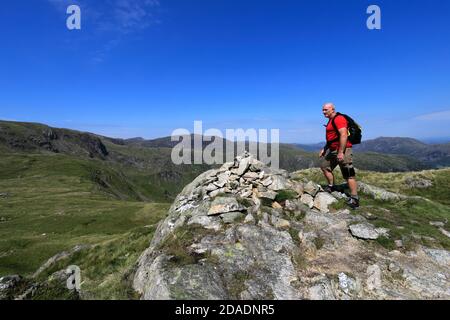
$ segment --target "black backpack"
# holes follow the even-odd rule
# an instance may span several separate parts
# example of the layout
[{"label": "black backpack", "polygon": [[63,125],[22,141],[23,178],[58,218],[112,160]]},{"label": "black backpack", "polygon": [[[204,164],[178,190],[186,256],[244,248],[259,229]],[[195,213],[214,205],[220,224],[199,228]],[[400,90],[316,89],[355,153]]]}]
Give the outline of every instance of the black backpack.
[{"label": "black backpack", "polygon": [[[333,128],[334,128],[338,135],[339,135],[339,131],[334,121],[337,116],[343,116],[346,120],[348,124],[348,140],[352,145],[356,145],[361,143],[362,137],[362,129],[352,118],[347,115],[339,113],[338,112],[334,118],[333,117],[332,124]],[[335,140],[330,142],[329,141],[330,145],[332,142],[339,141],[339,138]]]}]

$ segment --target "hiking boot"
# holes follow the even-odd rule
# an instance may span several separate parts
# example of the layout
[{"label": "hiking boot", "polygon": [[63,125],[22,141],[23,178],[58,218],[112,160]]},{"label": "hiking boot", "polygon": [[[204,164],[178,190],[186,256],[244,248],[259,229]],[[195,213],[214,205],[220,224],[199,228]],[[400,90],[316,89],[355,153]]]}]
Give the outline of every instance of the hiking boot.
[{"label": "hiking boot", "polygon": [[336,190],[334,185],[329,185],[325,187],[324,190],[326,192],[330,193],[330,194],[335,191],[336,191]]},{"label": "hiking boot", "polygon": [[360,204],[359,203],[359,199],[353,197],[349,197],[347,200],[347,204],[350,208],[355,209],[359,208]]}]

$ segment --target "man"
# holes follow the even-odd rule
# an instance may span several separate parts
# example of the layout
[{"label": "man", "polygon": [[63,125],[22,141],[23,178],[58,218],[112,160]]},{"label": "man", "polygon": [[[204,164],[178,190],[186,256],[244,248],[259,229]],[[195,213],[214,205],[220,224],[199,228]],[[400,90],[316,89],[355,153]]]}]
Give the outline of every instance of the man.
[{"label": "man", "polygon": [[[333,171],[338,164],[340,168],[343,176],[347,182],[351,193],[346,203],[352,208],[355,209],[359,207],[359,199],[357,191],[357,182],[355,178],[355,171],[352,162],[352,145],[348,139],[348,125],[345,117],[337,114],[333,103],[326,103],[322,109],[324,116],[329,119],[328,123],[326,126],[326,136],[327,144],[321,151],[319,155],[321,162],[321,169],[328,182],[328,186],[324,190],[331,193],[335,191]],[[334,121],[336,128],[333,126],[332,121]]]}]

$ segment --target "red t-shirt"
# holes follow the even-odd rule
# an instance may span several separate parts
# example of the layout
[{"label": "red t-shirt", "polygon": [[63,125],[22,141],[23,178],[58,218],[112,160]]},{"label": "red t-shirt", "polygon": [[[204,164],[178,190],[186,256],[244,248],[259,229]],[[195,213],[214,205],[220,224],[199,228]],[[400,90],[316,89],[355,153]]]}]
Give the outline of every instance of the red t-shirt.
[{"label": "red t-shirt", "polygon": [[[332,124],[332,120],[330,119],[326,127],[326,138],[327,142],[332,141],[338,138],[339,136],[337,132],[335,130]],[[336,116],[335,115],[334,121],[338,130],[343,128],[347,128],[348,126],[347,121],[344,116],[340,115]],[[329,148],[334,151],[339,149],[339,141],[336,141],[331,144]],[[347,143],[346,148],[351,148],[352,144],[348,140]]]}]

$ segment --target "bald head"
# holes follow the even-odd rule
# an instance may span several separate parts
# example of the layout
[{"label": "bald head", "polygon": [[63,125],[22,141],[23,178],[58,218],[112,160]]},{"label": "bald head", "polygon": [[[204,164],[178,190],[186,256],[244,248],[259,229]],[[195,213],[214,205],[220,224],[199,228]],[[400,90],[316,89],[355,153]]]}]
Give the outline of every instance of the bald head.
[{"label": "bald head", "polygon": [[335,106],[334,104],[329,102],[330,103],[325,103],[322,108],[322,111],[323,113],[326,118],[332,118],[335,114]]},{"label": "bald head", "polygon": [[329,102],[327,104],[326,102],[323,106],[323,108],[332,108],[330,109],[335,110],[335,105],[333,103]]}]

